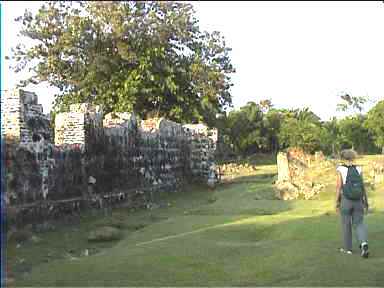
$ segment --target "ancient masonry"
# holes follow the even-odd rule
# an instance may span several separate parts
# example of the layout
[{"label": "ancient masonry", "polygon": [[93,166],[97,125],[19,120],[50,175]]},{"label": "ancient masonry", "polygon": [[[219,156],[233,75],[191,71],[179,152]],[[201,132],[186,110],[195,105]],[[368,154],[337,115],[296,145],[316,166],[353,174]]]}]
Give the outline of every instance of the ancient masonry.
[{"label": "ancient masonry", "polygon": [[[321,152],[318,152],[314,155],[305,154],[301,149],[289,149],[286,153],[280,152],[277,156],[278,178],[275,184],[276,192],[276,196],[280,199],[284,200],[301,199],[310,199],[317,195],[324,188],[324,184],[316,183],[313,180],[321,178],[321,175],[326,175],[327,170],[335,171],[337,165],[339,165],[338,161],[327,160]],[[362,169],[370,172],[364,175],[364,181],[371,183],[371,185],[378,185],[384,183],[384,159],[369,162],[369,164]],[[326,181],[327,179],[322,179]]]},{"label": "ancient masonry", "polygon": [[1,102],[2,112],[2,135],[7,135],[8,139],[13,140],[22,144],[26,144],[39,141],[42,139],[49,140],[51,136],[49,128],[49,117],[43,114],[43,110],[42,105],[38,103],[37,95],[34,93],[25,91],[21,90],[6,91],[4,97],[1,97],[2,103]]},{"label": "ancient masonry", "polygon": [[280,152],[277,156],[278,178],[275,184],[277,198],[284,200],[303,199],[310,199],[317,195],[324,187],[324,185],[317,183],[312,182],[316,177],[316,173],[319,174],[326,169],[333,169],[333,164],[325,159],[324,155],[320,152],[318,152],[314,155],[305,154],[301,149],[289,149],[289,152]]},{"label": "ancient masonry", "polygon": [[371,169],[370,168],[371,173],[370,177],[372,178],[372,181],[374,185],[384,183],[384,159],[381,159],[381,161],[379,160],[370,163]]},{"label": "ancient masonry", "polygon": [[64,213],[70,213],[84,206],[103,206],[117,201],[134,202],[136,198],[142,204],[157,200],[158,191],[177,191],[183,181],[206,181],[213,161],[217,138],[217,130],[209,128],[202,124],[190,125],[182,125],[163,118],[156,118],[145,120],[138,119],[133,113],[111,113],[104,115],[102,107],[85,103],[71,105],[68,112],[57,114],[55,118],[54,143],[49,117],[44,115],[35,93],[19,90],[7,91],[2,97],[2,137],[6,144],[6,199],[8,206],[17,211],[17,222],[32,222],[51,217],[57,218]]},{"label": "ancient masonry", "polygon": [[210,163],[214,162],[214,154],[216,150],[216,145],[218,138],[217,130],[208,129],[208,127],[202,124],[189,124],[182,126],[188,138],[191,148],[188,161],[193,175],[203,177],[208,177]]}]

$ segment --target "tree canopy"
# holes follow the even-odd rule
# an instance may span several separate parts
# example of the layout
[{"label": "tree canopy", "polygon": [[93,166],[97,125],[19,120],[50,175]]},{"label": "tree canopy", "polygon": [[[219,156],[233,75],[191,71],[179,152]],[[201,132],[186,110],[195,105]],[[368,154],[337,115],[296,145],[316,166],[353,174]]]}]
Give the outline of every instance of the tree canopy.
[{"label": "tree canopy", "polygon": [[[279,109],[271,108],[266,110],[261,103],[250,102],[244,106],[230,112],[220,123],[219,129],[224,143],[228,146],[233,148],[234,153],[245,156],[254,153],[274,153],[292,147],[302,148],[306,152],[312,153],[318,151],[323,151],[326,155],[336,154],[342,149],[352,148],[361,153],[378,153],[384,142],[384,101],[380,101],[368,114],[358,114],[338,119],[334,117],[328,121],[323,121],[313,112],[309,108],[297,109]],[[268,105],[272,107],[272,103]]]},{"label": "tree canopy", "polygon": [[365,125],[372,133],[375,140],[375,142],[377,146],[382,148],[382,152],[384,153],[384,101],[380,101],[369,111],[367,115],[367,119],[365,123]]},{"label": "tree canopy", "polygon": [[53,1],[43,5],[35,15],[28,11],[15,20],[22,23],[21,35],[34,41],[30,48],[19,44],[14,48],[12,56],[16,64],[14,68],[16,72],[26,69],[33,72],[32,76],[20,84],[25,85],[47,81],[51,85],[60,89],[60,93],[55,97],[55,110],[64,110],[69,104],[77,102],[89,102],[103,105],[106,111],[134,111],[144,118],[149,112],[177,121],[199,121],[212,122],[216,113],[220,113],[232,105],[230,90],[232,85],[230,76],[234,71],[229,54],[231,49],[227,46],[223,37],[216,31],[211,33],[200,30],[192,5],[188,3],[167,1],[66,2],[62,1]]},{"label": "tree canopy", "polygon": [[275,109],[271,99],[267,98],[258,102],[250,102],[246,105],[229,113],[223,113],[232,106],[231,87],[231,74],[235,72],[230,59],[230,49],[219,32],[208,32],[200,30],[192,5],[185,2],[160,1],[58,2],[52,1],[43,5],[35,15],[28,11],[16,19],[22,24],[21,35],[32,41],[30,46],[16,45],[12,54],[15,72],[29,69],[33,75],[19,84],[23,86],[33,83],[46,82],[60,89],[60,93],[55,98],[55,111],[65,111],[69,104],[83,102],[103,105],[105,112],[133,111],[141,117],[160,116],[179,122],[203,122],[219,128],[222,141],[237,153],[243,155],[260,152],[275,153],[280,150],[293,146],[302,148],[308,152],[322,150],[327,153],[334,153],[344,148],[354,148],[363,153],[377,152],[377,147],[384,147],[384,101],[379,102],[366,116],[361,113],[368,97],[341,95],[341,102],[337,106],[338,110],[358,113],[341,119],[333,119],[325,122],[309,109]]}]

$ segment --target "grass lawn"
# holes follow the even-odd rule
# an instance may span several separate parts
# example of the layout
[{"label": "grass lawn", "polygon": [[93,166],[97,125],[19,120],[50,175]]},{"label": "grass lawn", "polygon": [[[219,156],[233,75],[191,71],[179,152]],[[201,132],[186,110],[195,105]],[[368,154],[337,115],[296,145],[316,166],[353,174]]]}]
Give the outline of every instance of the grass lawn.
[{"label": "grass lawn", "polygon": [[[10,269],[15,277],[14,286],[237,286],[384,286],[384,184],[368,191],[373,211],[366,217],[369,233],[371,257],[363,260],[358,254],[348,255],[340,254],[337,250],[341,243],[339,219],[333,210],[335,176],[333,170],[316,176],[318,182],[326,183],[326,190],[314,200],[280,201],[273,198],[272,183],[275,179],[276,166],[268,165],[260,167],[254,174],[236,178],[232,184],[221,185],[213,192],[204,188],[190,188],[185,191],[164,195],[163,202],[169,204],[157,209],[132,213],[123,209],[116,209],[109,218],[85,216],[79,224],[62,227],[57,231],[35,234],[42,240],[38,243],[28,242],[17,248],[14,242],[8,243],[7,256]],[[118,226],[123,234],[122,240],[104,244],[87,242],[88,231],[106,223]],[[372,156],[360,160],[365,166],[372,160]],[[90,250],[89,256],[81,256],[84,249]]]}]

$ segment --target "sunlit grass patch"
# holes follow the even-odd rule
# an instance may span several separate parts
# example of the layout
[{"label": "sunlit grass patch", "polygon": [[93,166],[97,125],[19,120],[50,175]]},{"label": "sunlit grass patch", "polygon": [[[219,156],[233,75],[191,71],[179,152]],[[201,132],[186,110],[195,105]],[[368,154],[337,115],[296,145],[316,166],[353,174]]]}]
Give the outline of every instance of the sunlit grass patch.
[{"label": "sunlit grass patch", "polygon": [[[259,166],[253,175],[239,175],[231,184],[220,185],[213,192],[201,186],[192,187],[180,192],[160,195],[163,202],[172,205],[164,205],[157,209],[131,213],[123,209],[117,209],[108,217],[86,217],[78,227],[64,227],[60,230],[39,235],[43,240],[38,243],[29,243],[17,249],[11,243],[8,258],[15,263],[22,257],[29,266],[16,263],[13,268],[18,267],[16,285],[24,286],[201,286],[384,286],[382,267],[384,260],[384,184],[377,185],[369,191],[371,206],[375,209],[366,218],[372,257],[363,260],[358,254],[349,256],[338,253],[337,249],[340,245],[340,220],[334,210],[335,174],[333,169],[325,170],[314,177],[316,181],[326,183],[325,188],[315,200],[280,201],[273,197],[273,184],[276,165]],[[91,229],[107,224],[116,227],[122,232],[122,239],[113,243],[88,243],[86,237]],[[69,249],[73,249],[73,259],[64,255]],[[90,249],[89,257],[81,254],[85,249]],[[43,259],[48,253],[52,253],[48,260]],[[356,242],[353,249],[358,252]]]}]

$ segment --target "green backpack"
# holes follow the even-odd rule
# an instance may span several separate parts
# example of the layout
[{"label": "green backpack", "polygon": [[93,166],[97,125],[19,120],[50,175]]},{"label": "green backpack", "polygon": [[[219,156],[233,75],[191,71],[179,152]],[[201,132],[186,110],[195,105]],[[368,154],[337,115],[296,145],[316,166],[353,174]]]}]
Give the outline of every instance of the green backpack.
[{"label": "green backpack", "polygon": [[363,198],[364,186],[363,180],[361,176],[354,165],[350,166],[343,166],[349,169],[348,170],[346,180],[344,185],[343,186],[343,194],[347,199],[352,200],[359,200]]}]

